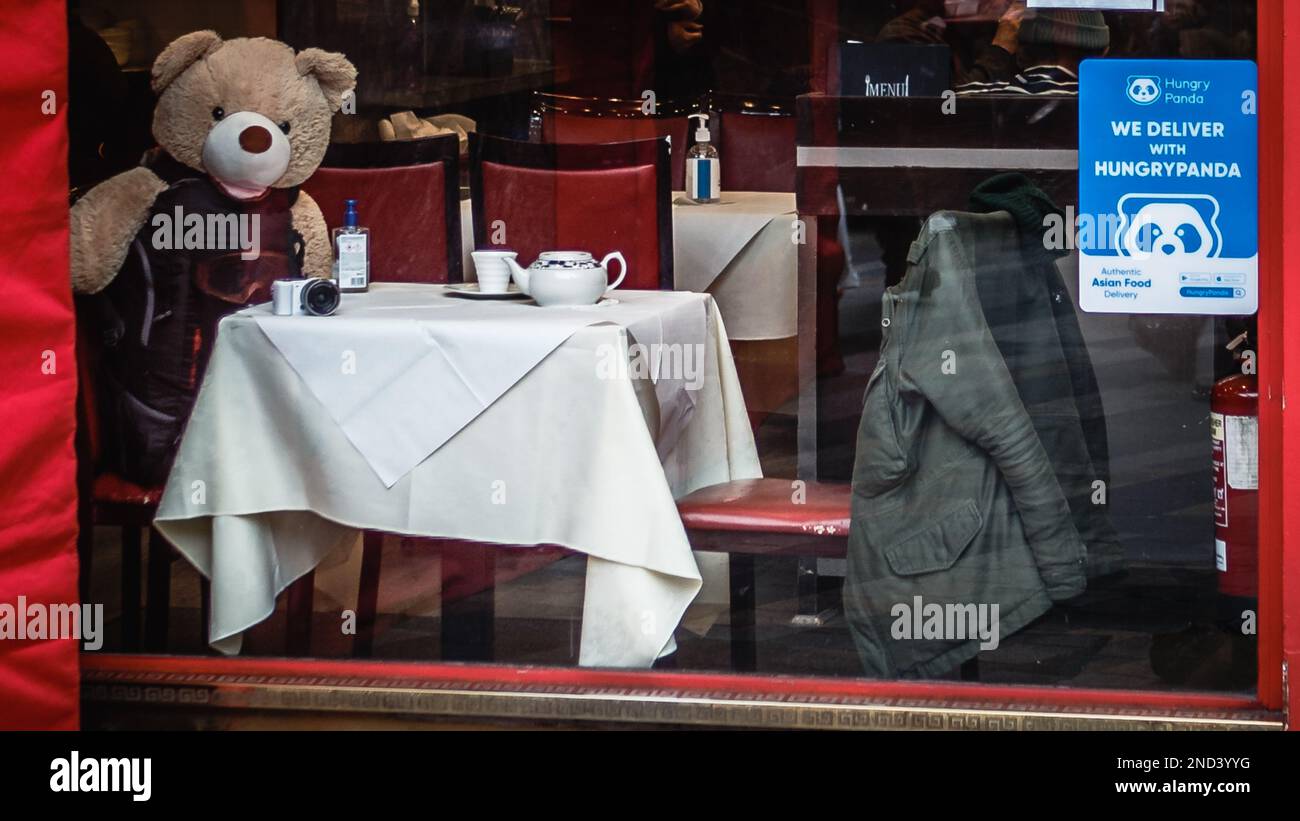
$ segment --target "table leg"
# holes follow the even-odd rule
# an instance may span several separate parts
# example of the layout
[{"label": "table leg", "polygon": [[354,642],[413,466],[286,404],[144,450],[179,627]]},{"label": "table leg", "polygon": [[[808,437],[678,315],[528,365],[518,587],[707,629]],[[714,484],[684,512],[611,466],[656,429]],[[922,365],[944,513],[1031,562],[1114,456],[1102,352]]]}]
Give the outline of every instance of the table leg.
[{"label": "table leg", "polygon": [[817,217],[803,216],[806,227],[805,243],[799,248],[798,258],[797,315],[797,368],[798,372],[797,427],[797,478],[811,481],[817,479],[817,392],[817,295],[818,279],[817,272]]},{"label": "table leg", "polygon": [[314,589],[314,570],[301,577],[288,588],[286,595],[287,624],[286,629],[286,655],[293,657],[305,657],[310,655]]},{"label": "table leg", "polygon": [[141,529],[137,526],[123,526],[121,530],[121,603],[122,643],[124,651],[133,652],[140,650],[141,557]]},{"label": "table leg", "polygon": [[211,614],[211,589],[210,582],[207,578],[200,575],[199,583],[200,593],[199,647],[206,649],[209,647],[209,626]]},{"label": "table leg", "polygon": [[731,661],[734,672],[751,672],[757,670],[756,657],[756,585],[754,567],[755,556],[747,554],[731,554],[729,558],[730,574],[730,617]]},{"label": "table leg", "polygon": [[[817,377],[818,217],[809,215],[801,217],[806,225],[806,242],[799,250],[798,293],[798,368],[799,378],[797,450],[797,477],[807,481],[815,481],[817,477],[818,382]],[[797,626],[814,626],[820,624],[817,590],[818,584],[816,558],[800,558],[796,577],[798,611],[791,623]]]},{"label": "table leg", "polygon": [[[453,602],[443,601],[441,613],[442,659],[450,661],[491,661],[494,657],[495,577],[495,553],[492,547],[476,546],[482,577],[492,581],[487,589]],[[444,559],[443,591],[448,590],[446,571],[450,564]]]},{"label": "table leg", "polygon": [[151,527],[149,531],[149,541],[147,565],[147,589],[145,623],[145,647],[147,651],[166,652],[170,607],[170,580],[173,553],[170,546],[157,530]]},{"label": "table leg", "polygon": [[363,547],[357,607],[357,632],[354,642],[354,655],[361,657],[370,657],[373,652],[374,634],[377,617],[377,608],[384,537],[382,533],[367,531],[363,537]]}]

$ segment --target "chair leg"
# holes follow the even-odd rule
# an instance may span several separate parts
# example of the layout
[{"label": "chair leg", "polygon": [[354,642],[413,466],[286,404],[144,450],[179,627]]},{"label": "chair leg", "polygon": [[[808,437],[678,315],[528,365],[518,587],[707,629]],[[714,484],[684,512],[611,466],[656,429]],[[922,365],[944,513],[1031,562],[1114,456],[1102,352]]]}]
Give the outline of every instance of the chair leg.
[{"label": "chair leg", "polygon": [[820,610],[819,591],[820,580],[818,570],[817,559],[812,557],[799,557],[796,581],[797,587],[798,611],[794,621],[797,626],[821,626]]},{"label": "chair leg", "polygon": [[140,651],[141,554],[141,529],[137,526],[123,526],[121,530],[121,602],[122,640],[123,650],[130,652]]},{"label": "chair leg", "polygon": [[729,556],[730,576],[731,659],[733,670],[740,672],[750,672],[757,669],[756,656],[756,590],[754,556],[746,554],[733,554]]},{"label": "chair leg", "polygon": [[[485,590],[455,602],[443,602],[441,610],[442,654],[443,660],[466,661],[492,661],[494,656],[495,583]],[[495,579],[495,548],[478,546],[477,550],[482,564],[481,569],[484,578]],[[448,586],[446,573],[449,563],[444,560],[443,565],[444,570],[443,585],[444,595]]]},{"label": "chair leg", "polygon": [[304,657],[310,655],[314,588],[314,571],[310,571],[288,587],[286,605],[287,612],[286,655],[293,657]]},{"label": "chair leg", "polygon": [[145,649],[154,652],[165,652],[167,646],[170,606],[170,584],[173,554],[172,548],[155,528],[150,528],[147,567],[147,589],[145,621]]},{"label": "chair leg", "polygon": [[79,513],[79,529],[77,541],[77,546],[79,561],[79,594],[81,602],[86,603],[90,601],[93,564],[94,532],[93,521],[88,521]]},{"label": "chair leg", "polygon": [[361,657],[370,657],[373,652],[374,634],[377,617],[377,609],[383,544],[384,538],[382,533],[367,531],[363,537],[363,548],[357,604],[356,635],[354,641],[354,655]]}]

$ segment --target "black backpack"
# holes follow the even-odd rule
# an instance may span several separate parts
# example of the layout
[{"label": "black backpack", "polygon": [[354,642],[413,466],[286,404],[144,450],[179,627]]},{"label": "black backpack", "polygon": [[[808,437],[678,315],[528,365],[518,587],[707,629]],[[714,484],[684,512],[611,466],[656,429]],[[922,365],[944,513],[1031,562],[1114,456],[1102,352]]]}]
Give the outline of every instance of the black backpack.
[{"label": "black backpack", "polygon": [[[159,485],[165,481],[198,391],[222,317],[245,307],[270,300],[270,285],[275,279],[302,276],[303,239],[292,227],[291,209],[298,189],[272,189],[265,198],[248,204],[227,198],[209,179],[161,154],[145,161],[170,185],[158,197],[144,226],[134,239],[120,273],[104,290],[85,302],[98,343],[96,378],[100,433],[100,469],[112,471],[139,485]],[[255,259],[242,259],[243,248],[222,233],[233,213],[237,225],[260,225],[260,255]],[[197,215],[217,229],[189,235],[204,247],[175,248],[177,237],[185,244],[185,231],[175,232],[174,223]]]}]

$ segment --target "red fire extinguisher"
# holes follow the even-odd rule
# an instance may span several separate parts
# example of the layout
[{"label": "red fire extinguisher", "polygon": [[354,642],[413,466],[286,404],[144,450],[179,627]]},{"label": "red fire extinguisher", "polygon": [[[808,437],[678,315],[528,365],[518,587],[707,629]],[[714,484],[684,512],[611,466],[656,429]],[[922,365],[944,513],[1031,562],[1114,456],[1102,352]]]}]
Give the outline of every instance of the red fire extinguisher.
[{"label": "red fire extinguisher", "polygon": [[1258,591],[1258,396],[1257,377],[1251,373],[1226,377],[1215,384],[1211,401],[1211,430],[1213,446],[1215,533],[1215,562],[1218,573],[1218,587],[1221,594],[1254,598]]}]

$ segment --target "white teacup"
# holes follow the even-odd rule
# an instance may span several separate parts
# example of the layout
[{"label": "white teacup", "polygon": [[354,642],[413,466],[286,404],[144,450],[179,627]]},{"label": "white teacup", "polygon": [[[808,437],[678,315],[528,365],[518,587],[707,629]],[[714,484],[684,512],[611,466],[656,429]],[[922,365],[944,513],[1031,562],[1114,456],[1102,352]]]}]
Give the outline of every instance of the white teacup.
[{"label": "white teacup", "polygon": [[506,293],[510,285],[512,272],[506,261],[516,259],[517,253],[512,251],[474,251],[471,255],[473,259],[479,291],[486,294],[497,294]]}]

